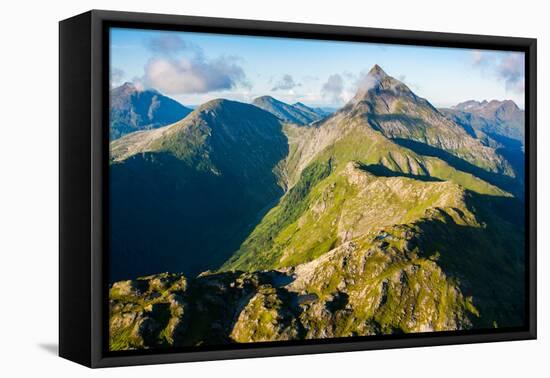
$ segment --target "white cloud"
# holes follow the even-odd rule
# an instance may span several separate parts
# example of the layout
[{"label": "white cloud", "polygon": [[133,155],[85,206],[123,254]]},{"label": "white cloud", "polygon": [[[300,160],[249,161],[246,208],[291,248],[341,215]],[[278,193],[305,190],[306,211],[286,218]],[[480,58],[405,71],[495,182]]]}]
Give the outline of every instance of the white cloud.
[{"label": "white cloud", "polygon": [[487,53],[480,50],[473,50],[471,56],[473,65],[477,66],[484,65],[487,61],[487,57],[488,57]]},{"label": "white cloud", "polygon": [[133,82],[135,88],[139,91],[142,91],[146,89],[146,87],[143,81],[143,78],[138,77],[134,77],[132,81],[132,84]]},{"label": "white cloud", "polygon": [[160,58],[153,58],[146,65],[143,80],[146,86],[154,88],[166,94],[203,93],[219,90],[225,90],[234,88],[239,84],[247,86],[246,78],[243,70],[237,63],[237,59],[233,57],[225,57],[223,56],[213,60],[207,60],[199,55],[192,58],[184,57],[178,59],[166,57]]},{"label": "white cloud", "polygon": [[372,75],[369,75],[368,72],[362,72],[356,84],[356,91],[360,91],[363,93],[369,92],[368,91],[373,88],[380,83],[380,78]]},{"label": "white cloud", "polygon": [[301,85],[300,83],[296,83],[291,75],[287,74],[285,74],[275,85],[272,89],[272,91],[283,90],[291,90],[296,87]]},{"label": "white cloud", "polygon": [[497,71],[500,78],[505,81],[507,90],[509,90],[520,93],[524,92],[525,88],[525,63],[524,54],[516,53],[512,53],[505,56],[500,62]]},{"label": "white cloud", "polygon": [[323,85],[321,90],[322,96],[335,104],[339,103],[343,101],[342,95],[344,90],[344,82],[340,74],[333,74],[328,77],[327,81]]},{"label": "white cloud", "polygon": [[111,67],[110,72],[110,81],[111,87],[115,87],[121,84],[123,78],[125,74],[123,70],[115,67]]},{"label": "white cloud", "polygon": [[498,79],[504,82],[506,90],[518,93],[523,93],[525,88],[525,58],[523,53],[511,52],[506,53],[476,50],[472,52],[472,64],[476,67],[480,68],[482,71],[494,76]]},{"label": "white cloud", "polygon": [[214,59],[208,59],[200,47],[172,33],[162,33],[144,42],[146,46],[154,55],[144,66],[144,76],[134,79],[134,83],[146,88],[152,88],[169,95],[188,94],[201,94],[216,91],[222,91],[235,88],[239,85],[246,88],[250,86],[246,79],[245,74],[239,63],[239,58],[232,56],[220,56]]},{"label": "white cloud", "polygon": [[164,33],[147,40],[146,45],[150,50],[157,53],[166,54],[174,54],[181,51],[189,49],[196,49],[197,47],[188,42],[184,40],[179,36],[172,33]]}]

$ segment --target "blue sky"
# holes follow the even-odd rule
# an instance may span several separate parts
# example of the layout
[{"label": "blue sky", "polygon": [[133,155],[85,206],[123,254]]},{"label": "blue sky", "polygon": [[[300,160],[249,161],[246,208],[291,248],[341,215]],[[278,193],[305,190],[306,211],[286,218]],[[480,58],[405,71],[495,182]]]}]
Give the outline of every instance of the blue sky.
[{"label": "blue sky", "polygon": [[199,33],[157,31],[115,28],[111,30],[111,85],[116,86],[128,81],[145,88],[154,88],[186,105],[198,105],[214,98],[225,98],[248,102],[261,95],[269,95],[289,103],[300,101],[313,106],[341,106],[353,96],[361,79],[374,64],[378,64],[390,75],[404,82],[418,95],[427,99],[437,106],[450,106],[466,100],[513,99],[522,109],[524,105],[524,57],[522,53],[348,42],[343,42],[264,37],[239,36]]}]

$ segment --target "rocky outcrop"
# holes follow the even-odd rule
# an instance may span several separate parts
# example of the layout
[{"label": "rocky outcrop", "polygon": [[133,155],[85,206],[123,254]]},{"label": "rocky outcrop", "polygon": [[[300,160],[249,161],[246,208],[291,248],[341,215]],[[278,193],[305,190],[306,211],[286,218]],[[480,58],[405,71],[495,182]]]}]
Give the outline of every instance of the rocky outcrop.
[{"label": "rocky outcrop", "polygon": [[114,283],[110,290],[110,346],[112,350],[124,350],[173,346],[212,345],[236,342],[258,342],[412,332],[465,329],[472,327],[471,318],[477,317],[478,313],[470,298],[464,296],[456,283],[445,275],[435,260],[419,257],[412,247],[412,230],[395,229],[371,234],[344,244],[314,261],[291,268],[262,271],[251,273],[238,272],[206,273],[190,280],[178,274],[163,274]]}]

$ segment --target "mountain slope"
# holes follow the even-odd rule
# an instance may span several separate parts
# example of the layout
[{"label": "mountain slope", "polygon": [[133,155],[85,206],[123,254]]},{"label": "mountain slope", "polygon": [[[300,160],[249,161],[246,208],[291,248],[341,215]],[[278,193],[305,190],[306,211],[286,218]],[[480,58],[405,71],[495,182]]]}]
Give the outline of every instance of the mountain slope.
[{"label": "mountain slope", "polygon": [[[516,225],[501,221],[509,205],[466,194],[462,199],[453,195],[451,201],[463,208],[434,208],[426,219],[414,225],[391,226],[345,242],[313,261],[288,268],[250,272],[237,271],[201,274],[194,279],[175,274],[163,274],[114,283],[110,291],[110,346],[114,350],[271,341],[360,336],[515,326],[523,323],[523,271],[521,265],[520,240],[511,237],[503,239],[501,234],[512,235]],[[480,220],[502,225],[495,235],[487,233],[468,209],[473,203],[482,208]],[[351,171],[353,181],[376,180],[365,173]],[[440,204],[444,205],[445,199],[439,197]],[[399,178],[393,181],[411,180]]]},{"label": "mountain slope", "polygon": [[[414,194],[427,185],[432,186],[427,192],[437,192],[435,181],[449,181],[465,189],[484,195],[508,196],[506,174],[492,176],[485,168],[492,165],[497,170],[501,167],[509,167],[507,161],[490,148],[466,134],[461,127],[446,120],[426,100],[420,99],[402,84],[385,74],[380,67],[376,66],[370,71],[371,84],[368,89],[362,88],[347,106],[311,128],[304,130],[287,126],[286,131],[289,136],[290,152],[282,175],[288,191],[278,204],[267,214],[223,268],[253,270],[282,267],[313,260],[337,245],[346,241],[348,232],[358,235],[372,230],[368,227],[361,227],[369,218],[364,214],[372,214],[372,228],[393,224],[409,223],[416,219],[395,217],[395,214],[411,214],[410,209],[415,208],[414,216],[419,218],[434,204],[419,202]],[[372,193],[353,189],[344,177],[351,163],[380,178],[375,182],[381,182],[388,177],[399,176],[412,179],[411,186],[402,193]],[[424,149],[410,148],[408,141],[420,139],[441,147],[434,150],[446,152],[443,146],[456,153],[456,146],[469,146],[468,155],[482,167],[472,164],[467,168],[445,155],[445,159]],[[395,108],[401,103],[400,118],[389,123],[380,120],[380,114]],[[397,207],[389,213],[394,215],[384,222],[385,209],[377,208],[377,204],[390,208],[395,201]],[[315,209],[320,197],[324,198],[322,207],[330,209],[323,218]],[[346,219],[360,229],[354,232],[342,226],[342,219]],[[362,221],[353,220],[355,211],[361,214]],[[416,199],[409,203],[403,202],[405,198]],[[419,114],[424,120],[414,121]]]},{"label": "mountain slope", "polygon": [[[291,148],[283,175],[288,191],[276,206],[270,210],[233,256],[222,266],[221,271],[243,270],[249,272],[270,269],[288,269],[304,264],[316,264],[337,249],[349,243],[361,243],[364,247],[355,253],[362,252],[393,234],[388,240],[399,241],[394,246],[400,250],[419,249],[415,252],[427,257],[442,253],[441,261],[454,261],[441,271],[452,276],[468,276],[463,282],[454,284],[454,291],[470,290],[475,281],[474,301],[479,297],[484,299],[479,305],[483,310],[484,324],[522,321],[517,315],[496,316],[498,302],[491,300],[489,291],[497,292],[514,305],[515,312],[521,308],[521,278],[522,234],[518,234],[515,219],[521,219],[522,204],[506,192],[509,163],[492,148],[465,134],[461,127],[446,120],[424,100],[420,99],[375,67],[373,72],[380,78],[381,87],[371,87],[382,99],[367,91],[361,92],[344,108],[311,128],[285,127]],[[477,265],[486,266],[495,261],[501,282],[482,281],[468,274]],[[405,106],[400,118],[387,123],[378,116],[399,102]],[[488,209],[496,203],[505,203],[514,210],[499,217],[492,217]],[[331,278],[334,267],[324,266],[328,273],[317,272],[321,284],[332,282],[337,287],[342,278]],[[469,152],[461,157],[471,159],[469,165],[458,162],[459,149],[469,145]],[[409,148],[410,142],[418,140],[432,149]],[[488,258],[484,251],[497,245],[503,246]],[[470,255],[471,266],[460,260],[462,254]],[[461,248],[461,240],[465,237],[471,240],[467,248]],[[392,326],[405,331],[408,327],[398,322]],[[497,275],[483,272],[482,276],[497,279]],[[433,251],[431,245],[437,241],[440,250]],[[419,113],[423,118],[422,122],[414,119]],[[444,137],[431,139],[440,132]]]},{"label": "mountain slope", "polygon": [[[288,128],[290,150],[283,176],[286,181],[287,193],[274,208],[270,210],[222,269],[227,270],[233,269],[250,271],[291,266],[313,260],[349,239],[388,225],[409,223],[417,221],[424,216],[424,212],[438,204],[437,200],[432,196],[420,201],[419,193],[438,193],[442,183],[453,183],[455,186],[445,186],[442,195],[448,201],[452,192],[466,189],[484,195],[510,197],[506,191],[471,173],[460,170],[437,156],[423,155],[405,147],[371,126],[368,116],[352,107],[340,111],[320,123],[317,127],[305,130]],[[372,183],[359,188],[346,178],[350,173],[358,170],[366,172],[373,176]],[[387,190],[394,177],[401,177],[399,190]],[[456,208],[457,204],[449,204],[445,206]],[[407,185],[401,183],[405,177]]]},{"label": "mountain slope", "polygon": [[300,110],[304,111],[306,113],[312,113],[312,117],[318,116],[322,118],[323,118],[330,114],[330,113],[318,107],[310,107],[300,102],[295,102],[297,103],[292,104],[293,107]]},{"label": "mountain slope", "polygon": [[262,96],[253,100],[252,104],[273,114],[284,122],[297,124],[300,125],[306,125],[319,120],[325,116],[325,112],[308,107],[300,102],[293,105],[290,105],[269,96]]},{"label": "mountain slope", "polygon": [[111,222],[112,226],[111,253],[111,280],[134,277],[171,269],[193,275],[219,265],[237,248],[265,208],[279,198],[282,193],[276,172],[278,162],[286,156],[288,148],[279,120],[270,114],[254,106],[225,100],[214,100],[201,106],[186,118],[172,125],[159,129],[134,133],[114,141],[111,145]]},{"label": "mountain slope", "polygon": [[509,100],[502,101],[494,100],[489,102],[485,100],[481,102],[471,100],[459,104],[451,108],[441,110],[446,116],[461,125],[471,126],[475,131],[480,131],[493,137],[499,142],[503,142],[503,137],[518,141],[524,143],[525,135],[525,113],[513,101]]},{"label": "mountain slope", "polygon": [[[480,180],[456,171],[447,166],[437,167],[437,161],[426,164],[435,172],[439,168],[451,181],[424,174],[409,173],[391,169],[380,163],[370,164],[352,161],[340,168],[333,160],[314,162],[303,171],[296,185],[290,189],[278,205],[269,212],[241,246],[238,252],[225,264],[223,269],[233,269],[250,271],[291,266],[313,260],[335,247],[351,239],[391,225],[415,222],[424,217],[427,210],[436,207],[466,208],[460,200],[465,196],[463,187],[451,182],[461,182],[485,194],[507,196],[504,192]],[[413,164],[409,156],[409,161],[404,163],[405,168]],[[412,170],[421,169],[422,164]]]},{"label": "mountain slope", "polygon": [[110,94],[111,107],[110,120],[110,138],[113,140],[132,132],[157,128],[163,126],[173,123],[185,117],[192,110],[187,108],[175,101],[153,90],[138,90],[132,83],[126,83],[119,87],[111,89]]},{"label": "mountain slope", "polygon": [[[382,133],[388,138],[398,141],[404,140],[414,142],[444,151],[468,163],[479,167],[487,171],[514,177],[514,171],[507,161],[496,153],[494,149],[485,145],[470,135],[460,126],[448,119],[435,108],[426,100],[417,96],[403,83],[386,74],[379,66],[375,65],[364,80],[355,96],[345,108],[351,114],[364,116],[371,126]],[[411,143],[406,146],[411,147]]]}]

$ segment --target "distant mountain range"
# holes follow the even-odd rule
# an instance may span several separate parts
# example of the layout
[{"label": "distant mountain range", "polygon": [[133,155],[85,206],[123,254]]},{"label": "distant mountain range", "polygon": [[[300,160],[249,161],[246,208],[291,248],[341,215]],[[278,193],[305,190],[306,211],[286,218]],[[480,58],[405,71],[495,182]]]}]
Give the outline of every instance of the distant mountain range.
[{"label": "distant mountain range", "polygon": [[111,107],[110,118],[110,138],[113,140],[132,132],[152,129],[164,126],[180,120],[190,113],[191,109],[185,107],[178,102],[159,93],[153,90],[140,90],[130,83],[126,83],[119,87],[111,89],[110,94]]},{"label": "distant mountain range", "polygon": [[471,129],[478,136],[485,134],[496,139],[500,142],[506,143],[506,138],[519,141],[523,144],[525,137],[525,113],[513,101],[509,100],[500,101],[494,100],[489,102],[485,100],[481,102],[471,100],[459,104],[449,109],[440,109],[446,116],[458,124]]},{"label": "distant mountain range", "polygon": [[254,100],[253,105],[221,99],[204,103],[183,119],[168,126],[130,134],[111,142],[111,349],[127,349],[338,337],[517,326],[523,324],[524,292],[523,153],[510,134],[513,122],[520,122],[519,111],[508,103],[468,103],[449,109],[437,109],[377,65],[370,70],[364,84],[344,107],[328,114],[301,104],[290,105],[266,96]]},{"label": "distant mountain range", "polygon": [[300,125],[306,125],[319,120],[326,116],[328,113],[318,108],[311,108],[299,102],[292,105],[287,104],[270,96],[262,96],[253,100],[252,104],[273,114],[283,121]]}]

